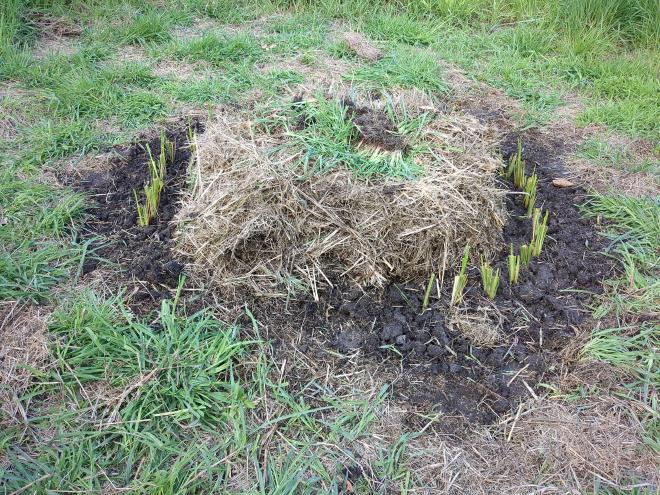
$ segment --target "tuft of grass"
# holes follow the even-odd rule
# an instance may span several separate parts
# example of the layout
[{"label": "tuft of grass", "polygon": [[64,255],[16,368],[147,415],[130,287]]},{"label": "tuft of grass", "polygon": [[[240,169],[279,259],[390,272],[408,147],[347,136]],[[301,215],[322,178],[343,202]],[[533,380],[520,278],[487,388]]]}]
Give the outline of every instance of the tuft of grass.
[{"label": "tuft of grass", "polygon": [[80,244],[72,241],[71,232],[82,218],[84,206],[84,197],[66,190],[58,190],[46,185],[18,178],[11,172],[5,171],[0,174],[0,208],[2,223],[0,227],[0,300],[25,299],[40,303],[48,298],[54,285],[79,271],[88,253],[88,244]]},{"label": "tuft of grass", "polygon": [[352,81],[382,88],[417,88],[425,91],[437,93],[447,93],[450,87],[444,82],[437,56],[433,52],[401,47],[392,51],[375,63],[361,67],[345,77]]},{"label": "tuft of grass", "polygon": [[578,154],[582,157],[587,159],[601,166],[610,167],[628,173],[632,173],[645,172],[660,178],[660,160],[654,159],[636,160],[629,147],[625,145],[614,145],[606,141],[595,138],[588,138],[583,144]]},{"label": "tuft of grass", "polygon": [[172,18],[168,13],[150,10],[137,16],[128,23],[119,27],[119,29],[113,29],[109,34],[110,38],[122,44],[134,44],[143,45],[147,43],[161,43],[169,41],[172,39],[170,31],[172,27]]},{"label": "tuft of grass", "polygon": [[183,6],[185,10],[194,14],[203,15],[222,22],[230,24],[238,23],[254,19],[263,14],[269,12],[268,2],[264,2],[252,0],[246,0],[239,2],[231,0],[182,0]]},{"label": "tuft of grass", "polygon": [[176,58],[183,59],[193,62],[205,61],[218,68],[224,68],[229,63],[253,63],[261,57],[262,53],[261,48],[254,38],[244,34],[228,35],[212,32],[207,32],[196,38],[175,43],[166,51]]},{"label": "tuft of grass", "polygon": [[482,284],[483,288],[487,295],[490,299],[494,299],[496,295],[499,284],[499,269],[495,270],[489,263],[485,261],[482,256],[480,265],[480,269],[482,280]]},{"label": "tuft of grass", "polygon": [[380,40],[404,43],[411,45],[430,45],[437,40],[437,33],[440,28],[439,24],[420,19],[406,15],[397,14],[386,10],[367,17],[365,20],[363,28],[365,32],[375,39]]},{"label": "tuft of grass", "polygon": [[466,271],[469,258],[470,246],[465,246],[461,262],[461,267],[459,273],[455,276],[452,289],[451,304],[453,306],[458,305],[462,301],[464,289],[467,283],[467,276]]},{"label": "tuft of grass", "polygon": [[658,239],[660,239],[660,204],[656,198],[635,198],[617,195],[592,195],[583,208],[583,213],[588,217],[605,219],[610,223],[603,233],[611,242],[609,252],[618,256],[623,266],[625,276],[621,279],[610,282],[613,287],[611,297],[603,300],[601,305],[596,311],[596,315],[601,317],[613,311],[617,314],[644,314],[657,306],[657,302],[660,298],[660,280],[658,280],[658,267],[660,267],[660,254],[658,250]]},{"label": "tuft of grass", "polygon": [[328,24],[327,19],[322,18],[315,12],[302,13],[275,20],[268,28],[269,34],[263,39],[263,43],[268,46],[272,53],[279,54],[293,55],[302,51],[322,48],[325,45],[328,28]]},{"label": "tuft of grass", "polygon": [[413,160],[416,149],[414,143],[426,121],[424,116],[412,119],[405,116],[397,116],[393,111],[389,113],[394,120],[400,134],[410,140],[413,145],[407,147],[411,151],[371,149],[359,147],[359,134],[353,122],[348,107],[341,102],[319,95],[312,99],[268,109],[268,117],[260,120],[259,124],[268,128],[283,127],[292,141],[290,145],[303,150],[300,160],[303,175],[324,173],[339,165],[343,165],[359,176],[364,177],[379,175],[412,179],[422,172],[421,167]]}]

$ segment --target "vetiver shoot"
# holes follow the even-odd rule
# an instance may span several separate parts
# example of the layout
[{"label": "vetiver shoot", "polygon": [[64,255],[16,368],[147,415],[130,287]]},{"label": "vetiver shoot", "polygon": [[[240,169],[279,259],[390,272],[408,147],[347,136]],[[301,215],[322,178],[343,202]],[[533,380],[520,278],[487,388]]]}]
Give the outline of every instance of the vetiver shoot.
[{"label": "vetiver shoot", "polygon": [[150,147],[147,145],[147,152],[149,156],[148,164],[150,176],[150,182],[144,186],[144,193],[145,199],[143,205],[139,200],[137,192],[133,190],[138,216],[138,224],[141,226],[148,226],[157,215],[158,208],[160,201],[160,196],[164,186],[164,182],[166,174],[166,167],[168,159],[173,160],[175,155],[175,150],[174,143],[166,138],[164,132],[162,132],[160,142],[160,154],[157,162],[153,156]]},{"label": "vetiver shoot", "polygon": [[528,266],[531,260],[532,254],[532,250],[530,246],[526,244],[520,246],[520,261],[522,265],[527,266]]},{"label": "vetiver shoot", "polygon": [[518,282],[521,260],[520,255],[515,255],[513,249],[513,245],[510,245],[510,253],[507,260],[509,279],[510,284],[514,284]]},{"label": "vetiver shoot", "polygon": [[482,279],[483,287],[485,292],[490,299],[494,299],[499,285],[499,269],[496,270],[487,262],[482,257],[481,262],[480,268]]},{"label": "vetiver shoot", "polygon": [[469,255],[470,248],[468,244],[464,249],[462,260],[461,267],[459,274],[455,276],[452,290],[451,304],[456,305],[460,303],[462,299],[463,295],[463,291],[466,285],[467,281],[467,276],[466,272]]},{"label": "vetiver shoot", "polygon": [[538,180],[538,176],[535,171],[531,176],[524,178],[524,186],[523,190],[525,194],[523,197],[523,205],[527,208],[527,212],[528,216],[531,216],[536,202]]},{"label": "vetiver shoot", "polygon": [[548,227],[547,224],[549,212],[546,211],[542,221],[540,220],[541,216],[541,210],[538,208],[534,208],[533,212],[532,225],[533,229],[532,234],[531,248],[533,257],[538,257],[541,253]]}]

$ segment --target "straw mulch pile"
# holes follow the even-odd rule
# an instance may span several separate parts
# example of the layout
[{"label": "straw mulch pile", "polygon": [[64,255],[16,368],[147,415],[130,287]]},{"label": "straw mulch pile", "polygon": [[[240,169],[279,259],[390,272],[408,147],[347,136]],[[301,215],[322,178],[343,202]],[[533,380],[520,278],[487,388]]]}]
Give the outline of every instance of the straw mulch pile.
[{"label": "straw mulch pile", "polygon": [[499,162],[494,153],[495,135],[468,115],[438,113],[427,125],[422,138],[429,150],[417,159],[426,171],[419,179],[409,180],[384,177],[361,178],[341,165],[324,174],[302,177],[297,155],[281,145],[291,138],[284,133],[260,134],[252,123],[239,115],[223,114],[197,140],[194,190],[185,201],[178,219],[178,247],[194,269],[204,271],[221,287],[248,285],[262,293],[285,287],[290,290],[302,287],[316,291],[319,286],[346,278],[361,285],[382,286],[387,280],[428,277],[431,271],[452,273],[465,245],[470,244],[473,253],[493,254],[499,247],[505,212],[502,192],[494,185]]}]

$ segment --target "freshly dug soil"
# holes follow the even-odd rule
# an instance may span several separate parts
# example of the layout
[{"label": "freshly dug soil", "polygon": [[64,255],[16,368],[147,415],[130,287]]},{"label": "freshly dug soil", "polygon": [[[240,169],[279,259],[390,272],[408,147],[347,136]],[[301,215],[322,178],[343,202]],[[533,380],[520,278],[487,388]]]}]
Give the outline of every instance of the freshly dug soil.
[{"label": "freshly dug soil", "polygon": [[[186,186],[186,176],[191,155],[188,146],[187,125],[182,125],[165,133],[167,139],[175,143],[175,157],[167,166],[165,185],[161,195],[157,216],[149,226],[143,227],[138,225],[134,191],[138,192],[140,199],[144,186],[150,180],[147,148],[157,159],[160,148],[160,137],[125,148],[117,150],[117,158],[108,170],[95,171],[74,180],[74,188],[87,194],[95,203],[91,216],[85,226],[84,235],[89,238],[101,237],[94,247],[95,257],[88,260],[83,267],[83,273],[88,273],[98,268],[100,258],[118,264],[125,279],[138,282],[130,300],[135,307],[142,306],[147,310],[157,306],[162,299],[170,296],[172,287],[176,287],[184,266],[173,258],[171,251],[173,243],[173,225],[171,221],[180,208],[179,198],[181,190]],[[203,132],[203,127],[199,121],[191,122],[194,132]]]},{"label": "freshly dug soil", "polygon": [[[543,138],[530,134],[523,136],[523,154],[529,174],[535,166],[539,176],[538,205],[550,211],[549,230],[541,257],[532,261],[528,270],[522,269],[519,284],[508,286],[506,259],[510,242],[516,248],[531,238],[531,221],[526,218],[520,195],[510,194],[506,204],[511,216],[504,228],[504,245],[494,265],[500,269],[500,289],[493,303],[483,296],[478,268],[471,268],[462,308],[458,314],[448,306],[455,267],[448,268],[440,298],[434,286],[426,312],[421,310],[427,280],[395,281],[383,290],[363,291],[338,281],[315,302],[309,297],[289,300],[242,297],[256,317],[282,345],[274,348],[295,347],[312,358],[325,353],[324,348],[349,356],[359,351],[363,359],[389,362],[394,367],[404,366],[402,378],[393,385],[396,395],[422,410],[444,413],[444,428],[453,432],[456,426],[472,422],[488,423],[515,407],[518,401],[528,396],[540,381],[547,381],[560,361],[559,354],[588,313],[586,306],[592,294],[601,291],[601,281],[613,274],[613,262],[601,253],[605,245],[590,221],[581,217],[578,206],[586,195],[580,187],[556,188],[551,181],[562,174],[561,149],[547,146]],[[185,186],[189,157],[185,128],[168,132],[167,138],[176,142],[176,158],[169,167],[157,219],[149,227],[138,227],[133,190],[141,190],[148,178],[146,142],[130,147],[107,171],[91,173],[73,184],[97,201],[85,235],[104,238],[96,247],[96,254],[121,266],[127,282],[138,280],[130,305],[139,312],[155,309],[162,298],[169,297],[183,269],[183,260],[175,260],[172,254],[173,219],[179,208],[179,194]],[[474,318],[488,313],[490,328],[494,327],[496,339],[483,346],[478,337],[479,327]],[[509,136],[500,146],[505,160],[516,150],[517,136]],[[83,267],[86,272],[96,269],[98,264],[92,260]],[[148,143],[152,150],[161,149],[158,137]],[[478,264],[474,252],[470,264]]]},{"label": "freshly dug soil", "polygon": [[[518,401],[530,395],[539,382],[548,380],[560,362],[560,353],[589,312],[587,306],[593,294],[602,291],[602,280],[613,275],[614,266],[611,259],[602,254],[605,243],[590,221],[581,216],[578,207],[585,200],[585,191],[579,187],[557,188],[550,183],[561,174],[560,156],[530,135],[523,137],[527,174],[535,167],[539,176],[537,206],[550,211],[548,234],[541,257],[532,261],[528,269],[521,268],[519,283],[509,286],[506,260],[511,242],[515,250],[531,238],[531,225],[519,194],[508,195],[507,204],[511,217],[504,229],[504,246],[495,263],[500,270],[500,289],[493,303],[484,297],[478,268],[471,268],[461,312],[457,314],[448,307],[455,268],[448,269],[440,299],[434,286],[431,293],[429,309],[422,311],[426,281],[394,282],[382,292],[365,292],[336,283],[318,304],[311,301],[289,302],[288,306],[259,302],[251,307],[257,318],[271,328],[278,329],[282,339],[290,341],[292,333],[304,332],[298,350],[315,356],[319,342],[348,356],[358,351],[370,359],[402,361],[406,371],[393,388],[400,397],[421,408],[431,409],[462,421],[488,423],[515,407]],[[465,323],[465,315],[476,317],[484,312],[491,316],[490,327],[496,327],[496,341],[482,347],[469,330],[480,332],[475,321]],[[500,145],[506,160],[516,149],[518,136],[510,136]],[[478,265],[477,254],[473,253],[470,265]],[[512,190],[508,183],[501,186]]]},{"label": "freshly dug soil", "polygon": [[382,111],[356,105],[352,100],[346,98],[341,101],[343,106],[347,109],[347,117],[351,118],[362,142],[366,144],[390,151],[405,150],[406,144],[405,139],[399,134],[396,126],[390,119],[386,113]]}]

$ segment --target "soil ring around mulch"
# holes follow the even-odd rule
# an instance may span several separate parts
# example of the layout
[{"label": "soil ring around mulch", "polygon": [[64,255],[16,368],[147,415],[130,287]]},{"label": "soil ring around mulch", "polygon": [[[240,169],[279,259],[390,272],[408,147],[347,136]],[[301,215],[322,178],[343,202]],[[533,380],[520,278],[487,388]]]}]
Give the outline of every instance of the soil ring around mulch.
[{"label": "soil ring around mulch", "polygon": [[[605,244],[592,222],[582,217],[578,205],[585,201],[586,193],[580,187],[556,188],[551,181],[561,174],[561,152],[545,145],[542,138],[532,133],[507,136],[500,145],[505,161],[516,149],[518,137],[524,142],[523,154],[529,174],[534,167],[539,176],[538,205],[550,212],[548,236],[541,257],[532,261],[528,270],[522,270],[518,285],[508,285],[506,260],[510,243],[516,247],[529,241],[532,230],[519,194],[509,194],[506,201],[510,217],[503,230],[504,244],[493,265],[500,270],[500,288],[494,302],[484,298],[477,267],[468,269],[469,280],[460,311],[449,307],[453,269],[447,270],[441,290],[433,287],[428,308],[421,311],[427,280],[393,281],[383,290],[363,290],[338,280],[315,301],[310,295],[297,298],[243,300],[263,326],[270,329],[269,336],[314,358],[326,349],[348,357],[386,362],[408,371],[393,387],[395,395],[420,408],[457,418],[460,424],[490,423],[516,407],[517,403],[531,395],[540,382],[548,381],[561,364],[560,354],[588,314],[587,304],[614,270],[614,261],[602,254]],[[166,183],[155,222],[147,227],[138,227],[133,190],[140,191],[149,179],[147,144],[151,150],[160,150],[160,137],[123,149],[109,170],[92,172],[74,181],[74,188],[89,195],[96,205],[86,226],[85,236],[102,237],[95,254],[119,265],[126,282],[139,279],[144,290],[133,293],[128,305],[140,315],[157,308],[161,299],[171,296],[187,261],[173,256],[173,220],[181,205],[191,156],[187,141],[188,127],[182,126],[166,132],[167,139],[175,142],[176,156],[167,169]],[[83,267],[85,272],[95,271],[99,265],[92,260]],[[202,123],[193,122],[194,131],[202,132]],[[502,182],[501,187],[511,189],[509,184]]]}]

